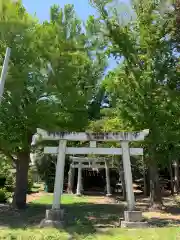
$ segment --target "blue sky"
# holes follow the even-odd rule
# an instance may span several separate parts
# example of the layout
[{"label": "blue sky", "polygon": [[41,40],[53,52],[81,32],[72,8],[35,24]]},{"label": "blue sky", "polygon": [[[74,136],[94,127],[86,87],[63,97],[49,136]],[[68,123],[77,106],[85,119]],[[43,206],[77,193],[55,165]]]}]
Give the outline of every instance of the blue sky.
[{"label": "blue sky", "polygon": [[[89,5],[88,0],[23,0],[23,3],[28,12],[32,14],[36,13],[36,15],[40,20],[41,21],[49,19],[50,8],[53,4],[57,4],[61,6],[62,7],[66,4],[74,4],[76,11],[78,15],[81,19],[85,21],[87,19],[88,15],[94,15],[96,14],[96,10]],[[115,67],[116,65],[114,60],[112,58],[109,62],[109,68],[111,69]],[[120,0],[123,2],[127,3],[130,0]],[[121,1],[119,0],[117,0],[117,1]]]},{"label": "blue sky", "polygon": [[84,20],[91,14],[95,14],[95,9],[94,9],[88,4],[88,0],[23,0],[23,3],[27,10],[32,14],[36,12],[37,16],[40,20],[45,20],[49,18],[49,14],[50,6],[54,5],[52,4],[57,4],[61,6],[62,7],[66,4],[74,4],[75,6],[76,11],[79,17]]},{"label": "blue sky", "polygon": [[[62,7],[66,4],[74,4],[75,8],[77,13],[81,19],[86,20],[88,16],[88,15],[92,14],[94,15],[96,11],[89,5],[88,0],[23,0],[23,3],[27,10],[32,14],[36,12],[37,16],[40,20],[45,20],[49,18],[49,14],[50,6],[54,5],[52,4],[57,4],[61,6]],[[123,2],[127,3],[131,0],[116,0],[118,2],[120,1]]]}]

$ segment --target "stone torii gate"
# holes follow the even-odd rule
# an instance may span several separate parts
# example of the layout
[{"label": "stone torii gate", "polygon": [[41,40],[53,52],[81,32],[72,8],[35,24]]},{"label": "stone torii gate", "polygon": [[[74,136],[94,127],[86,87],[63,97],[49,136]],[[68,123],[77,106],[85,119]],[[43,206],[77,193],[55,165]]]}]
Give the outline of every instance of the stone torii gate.
[{"label": "stone torii gate", "polygon": [[[122,155],[126,188],[127,197],[128,209],[124,214],[126,220],[121,223],[122,227],[126,227],[131,226],[138,225],[142,218],[142,213],[135,211],[135,201],[134,197],[132,176],[130,160],[130,155],[136,155],[135,153],[139,151],[135,148],[129,148],[129,142],[138,141],[143,141],[145,137],[149,134],[149,130],[144,130],[140,132],[130,132],[108,133],[94,133],[78,132],[80,133],[72,132],[48,132],[41,129],[37,129],[37,133],[40,137],[41,140],[55,141],[59,141],[59,147],[44,147],[44,154],[57,154],[56,174],[55,177],[54,191],[52,209],[50,210],[46,210],[46,215],[45,219],[41,222],[41,226],[62,226],[64,212],[60,207],[61,200],[61,196],[63,191],[64,171],[65,161],[65,155],[68,154],[74,155],[75,154],[79,154],[83,155],[87,154],[108,155]],[[121,144],[121,148],[107,148],[85,147],[66,147],[68,139],[70,141],[98,141],[115,142],[119,141]]]}]

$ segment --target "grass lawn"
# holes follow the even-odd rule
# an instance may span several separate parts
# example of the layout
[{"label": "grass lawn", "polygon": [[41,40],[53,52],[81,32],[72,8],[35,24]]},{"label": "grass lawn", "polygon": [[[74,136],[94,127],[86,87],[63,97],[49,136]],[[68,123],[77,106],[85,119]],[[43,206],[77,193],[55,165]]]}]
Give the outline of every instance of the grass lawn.
[{"label": "grass lawn", "polygon": [[64,240],[69,239],[69,235],[73,237],[71,239],[82,240],[94,239],[101,240],[142,240],[180,240],[180,227],[171,227],[171,221],[164,222],[164,227],[144,229],[122,229],[114,227],[122,215],[124,206],[121,204],[113,204],[111,203],[107,204],[96,201],[96,203],[90,202],[91,197],[78,197],[70,195],[63,195],[62,200],[62,204],[66,214],[65,220],[66,224],[64,230],[52,229],[39,229],[38,225],[45,215],[45,209],[50,208],[52,201],[52,195],[47,194],[29,204],[29,207],[24,211],[13,211],[7,206],[0,206],[0,239],[8,240],[12,239],[23,240],[27,239],[38,240],[44,239],[51,240],[59,239]]},{"label": "grass lawn", "polygon": [[50,240],[66,240],[68,239],[81,240],[133,240],[179,240],[180,238],[180,230],[177,228],[164,228],[162,229],[155,229],[137,230],[133,229],[129,230],[116,229],[108,231],[104,233],[97,233],[86,235],[81,235],[74,233],[72,239],[67,232],[54,229],[37,229],[15,230],[0,230],[0,239],[15,240]]},{"label": "grass lawn", "polygon": [[[89,197],[88,196],[84,196],[78,197],[74,195],[64,194],[61,199],[62,204],[66,204],[69,205],[67,204],[84,203],[88,203],[89,199]],[[53,196],[52,194],[48,194],[38,199],[33,201],[34,204],[40,204],[44,205],[43,204],[47,205],[52,204],[53,200]]]}]

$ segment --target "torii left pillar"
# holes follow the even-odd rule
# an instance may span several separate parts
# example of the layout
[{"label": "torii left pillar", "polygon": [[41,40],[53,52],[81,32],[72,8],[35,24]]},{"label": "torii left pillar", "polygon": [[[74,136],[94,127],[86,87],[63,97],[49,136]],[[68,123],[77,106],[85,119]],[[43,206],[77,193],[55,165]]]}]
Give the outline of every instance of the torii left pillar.
[{"label": "torii left pillar", "polygon": [[60,208],[61,200],[61,196],[63,192],[64,174],[65,159],[66,151],[66,140],[61,140],[59,141],[58,154],[56,167],[55,182],[54,187],[54,191],[53,200],[52,209],[48,210],[46,210],[46,215],[45,217],[40,224],[41,227],[62,227],[63,223],[64,215],[64,210]]}]

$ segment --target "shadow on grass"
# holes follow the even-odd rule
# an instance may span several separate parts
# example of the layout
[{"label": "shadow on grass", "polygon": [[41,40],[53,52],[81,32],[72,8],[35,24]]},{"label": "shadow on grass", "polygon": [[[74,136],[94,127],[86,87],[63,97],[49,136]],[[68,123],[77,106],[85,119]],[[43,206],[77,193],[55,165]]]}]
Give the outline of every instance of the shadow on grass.
[{"label": "shadow on grass", "polygon": [[166,218],[159,218],[155,217],[157,218],[152,217],[152,218],[147,220],[150,226],[153,227],[171,227],[180,226],[180,220],[171,218],[172,217]]},{"label": "shadow on grass", "polygon": [[[73,204],[68,204],[61,207],[65,209],[65,229],[71,234],[75,232],[78,234],[88,234],[95,233],[97,228],[108,228],[112,227],[119,222],[119,218],[122,217],[123,210],[123,206],[119,204],[102,204],[80,203],[75,203]],[[37,227],[42,219],[45,217],[45,210],[51,208],[51,205],[38,204],[33,203],[28,205],[27,209],[22,211],[16,211],[12,209],[7,205],[0,205],[0,227],[18,228],[25,229],[29,227]]]},{"label": "shadow on grass", "polygon": [[48,208],[50,208],[50,205],[30,204],[29,204],[27,208],[24,210],[16,210],[12,208],[8,205],[0,205],[0,225],[1,227],[20,228],[24,229],[28,227],[32,227],[37,226],[44,217],[45,215],[45,210]]},{"label": "shadow on grass", "polygon": [[[98,228],[105,229],[114,227],[119,224],[119,219],[123,217],[124,208],[123,204],[104,204],[82,203],[75,203],[71,204],[66,204],[61,207],[65,209],[65,230],[69,233],[73,235],[76,233],[86,235],[96,233]],[[16,211],[12,209],[7,205],[0,205],[0,226],[14,229],[19,228],[23,229],[35,227],[38,227],[40,222],[45,216],[45,210],[51,208],[51,205],[48,205],[32,203],[28,205],[27,210],[20,211]],[[180,224],[180,220],[177,220],[170,217],[167,219],[160,219],[151,217],[148,221],[152,227],[157,226],[159,227],[179,225]]]},{"label": "shadow on grass", "polygon": [[180,215],[180,207],[173,206],[169,206],[165,208],[165,212],[167,213],[175,216]]},{"label": "shadow on grass", "polygon": [[66,224],[68,232],[72,234],[75,230],[77,234],[84,234],[95,233],[98,227],[99,228],[111,228],[119,224],[119,220],[121,216],[122,218],[123,212],[123,206],[119,204],[98,204],[78,203],[80,204],[76,204],[64,205],[65,211],[67,213],[66,218],[67,221]]}]

